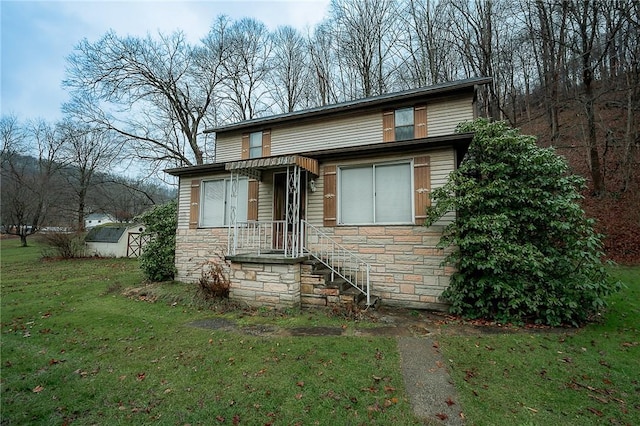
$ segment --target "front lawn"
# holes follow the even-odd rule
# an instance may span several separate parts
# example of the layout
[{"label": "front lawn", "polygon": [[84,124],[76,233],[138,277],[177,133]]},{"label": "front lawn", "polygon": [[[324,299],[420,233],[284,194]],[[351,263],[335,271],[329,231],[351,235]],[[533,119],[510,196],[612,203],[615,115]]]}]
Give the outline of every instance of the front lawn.
[{"label": "front lawn", "polygon": [[[2,424],[141,424],[157,422],[164,424],[417,424],[404,392],[395,340],[390,338],[326,337],[257,337],[188,326],[192,321],[212,317],[214,313],[186,305],[161,302],[152,303],[122,296],[122,289],[139,286],[142,278],[136,260],[116,259],[94,259],[59,261],[40,260],[38,247],[20,248],[15,240],[2,240],[1,356],[2,360]],[[345,321],[334,319],[335,326]]]},{"label": "front lawn", "polygon": [[[121,293],[128,288],[141,288],[142,277],[135,259],[94,259],[59,261],[40,260],[40,247],[20,248],[17,240],[1,240],[1,417],[3,425],[30,424],[219,424],[421,424],[413,415],[404,389],[397,346],[394,338],[346,337],[268,337],[192,327],[191,322],[219,316],[249,327],[263,323],[281,326],[355,326],[351,320],[321,311],[298,314],[292,311],[278,314],[230,309],[212,311],[196,301],[185,284],[171,283],[144,288],[144,297],[126,297]],[[488,326],[470,334],[460,334],[470,326],[442,325],[444,333],[437,338],[459,392],[461,407],[468,425],[556,424],[640,424],[640,268],[613,268],[612,272],[628,286],[609,300],[610,307],[601,321],[579,329],[506,330]],[[438,324],[424,324],[436,332]]]},{"label": "front lawn", "polygon": [[609,309],[601,322],[588,325],[582,329],[562,329],[463,336],[450,335],[442,338],[441,345],[460,395],[465,414],[472,424],[523,425],[527,424],[544,425],[578,425],[599,424],[640,425],[640,267],[618,267],[611,270],[613,274],[627,285],[625,289],[609,298]]}]

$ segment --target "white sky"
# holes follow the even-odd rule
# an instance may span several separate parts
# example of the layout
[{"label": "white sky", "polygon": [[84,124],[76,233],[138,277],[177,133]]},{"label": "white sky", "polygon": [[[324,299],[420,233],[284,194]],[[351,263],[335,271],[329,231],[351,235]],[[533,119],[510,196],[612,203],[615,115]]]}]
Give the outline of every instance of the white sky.
[{"label": "white sky", "polygon": [[61,85],[65,69],[65,59],[81,39],[96,41],[111,28],[119,35],[131,35],[142,36],[159,31],[167,33],[177,30],[183,30],[190,41],[195,42],[207,34],[210,25],[218,15],[225,14],[235,20],[245,17],[252,17],[264,23],[271,30],[281,25],[291,25],[306,33],[306,28],[312,28],[324,18],[328,9],[329,0],[280,0],[228,1],[214,0],[203,1],[191,0],[174,1],[152,0],[139,0],[121,1],[107,0],[61,1],[57,0],[39,1],[0,0],[1,56],[1,75],[0,110],[2,114],[15,114],[20,121],[35,118],[42,118],[52,122],[61,118],[60,105],[68,99]]}]

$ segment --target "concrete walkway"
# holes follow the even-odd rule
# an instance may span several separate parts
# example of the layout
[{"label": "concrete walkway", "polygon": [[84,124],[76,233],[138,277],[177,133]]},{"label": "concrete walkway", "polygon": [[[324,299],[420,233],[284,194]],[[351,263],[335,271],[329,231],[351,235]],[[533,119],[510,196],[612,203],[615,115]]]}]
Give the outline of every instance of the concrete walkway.
[{"label": "concrete walkway", "polygon": [[459,403],[457,393],[446,367],[446,363],[441,354],[436,341],[432,338],[406,337],[397,337],[398,347],[401,359],[401,364],[405,387],[413,408],[414,414],[428,424],[459,425],[464,424],[462,409]]}]

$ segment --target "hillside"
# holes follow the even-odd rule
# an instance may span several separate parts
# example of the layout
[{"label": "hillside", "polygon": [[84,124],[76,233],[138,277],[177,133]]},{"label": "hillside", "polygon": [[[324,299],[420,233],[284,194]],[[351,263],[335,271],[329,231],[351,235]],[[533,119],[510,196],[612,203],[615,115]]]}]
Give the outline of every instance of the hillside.
[{"label": "hillside", "polygon": [[[588,216],[596,219],[596,229],[605,236],[604,241],[607,258],[621,264],[640,264],[640,153],[636,143],[629,152],[625,146],[622,131],[625,127],[624,121],[625,113],[621,108],[615,108],[612,99],[597,110],[599,121],[598,131],[599,151],[605,177],[606,195],[594,196],[591,186],[587,187],[583,192],[584,199],[582,204]],[[583,136],[584,132],[581,107],[578,103],[568,101],[560,113],[560,139],[555,145],[557,153],[565,157],[575,173],[585,177],[590,186],[587,152]],[[550,131],[543,111],[535,111],[531,116],[532,120],[518,125],[524,133],[538,136],[538,144],[544,147],[551,146]],[[625,163],[631,162],[629,183],[625,189],[624,183]],[[638,120],[633,124],[638,127]]]}]

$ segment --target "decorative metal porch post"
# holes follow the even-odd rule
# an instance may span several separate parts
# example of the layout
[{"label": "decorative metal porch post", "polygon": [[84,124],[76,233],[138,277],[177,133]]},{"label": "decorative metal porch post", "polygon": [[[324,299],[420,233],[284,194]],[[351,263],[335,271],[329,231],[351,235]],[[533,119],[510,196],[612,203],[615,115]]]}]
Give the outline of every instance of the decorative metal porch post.
[{"label": "decorative metal porch post", "polygon": [[[290,255],[290,257],[297,257],[301,255],[300,224],[300,196],[301,170],[297,164],[292,166],[287,166],[287,186],[286,209],[285,246],[285,255]],[[288,231],[290,227],[291,231],[291,242],[289,245]]]}]

